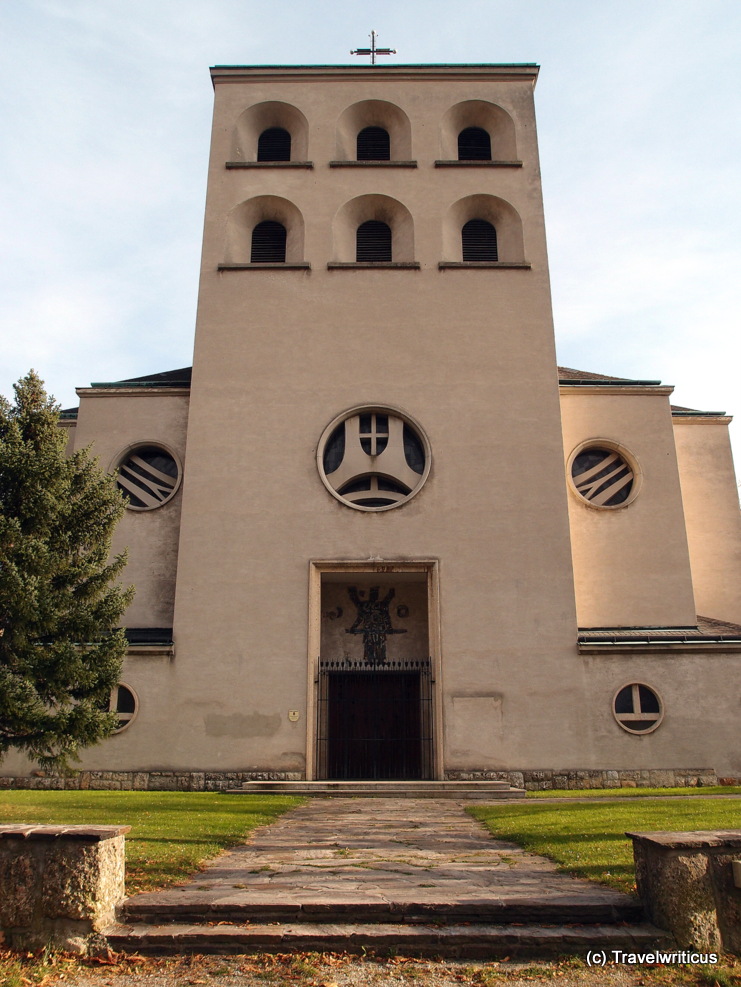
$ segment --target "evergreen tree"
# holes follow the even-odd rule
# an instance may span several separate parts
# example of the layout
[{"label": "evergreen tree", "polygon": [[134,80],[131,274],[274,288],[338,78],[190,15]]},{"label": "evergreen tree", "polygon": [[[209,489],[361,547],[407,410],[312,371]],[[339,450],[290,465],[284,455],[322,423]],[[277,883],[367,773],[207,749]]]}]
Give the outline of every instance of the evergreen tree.
[{"label": "evergreen tree", "polygon": [[84,450],[65,456],[66,432],[59,425],[59,407],[45,392],[43,383],[33,371],[15,385],[15,406],[0,396],[0,761],[11,748],[22,751],[42,767],[66,770],[82,749],[109,735],[116,725],[116,715],[107,711],[109,694],[118,681],[126,644],[123,630],[114,631],[133,595],[133,588],[123,589],[116,581],[126,563],[125,553],[109,559],[113,531],[126,506],[113,478]]}]

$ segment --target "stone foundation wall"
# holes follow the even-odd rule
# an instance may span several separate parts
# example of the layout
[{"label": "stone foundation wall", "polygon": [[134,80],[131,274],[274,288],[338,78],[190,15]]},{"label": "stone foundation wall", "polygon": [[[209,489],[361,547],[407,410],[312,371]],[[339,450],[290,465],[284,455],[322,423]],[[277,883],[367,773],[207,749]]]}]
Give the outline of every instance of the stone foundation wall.
[{"label": "stone foundation wall", "polygon": [[[264,771],[241,772],[167,771],[82,771],[69,778],[39,773],[28,776],[0,777],[0,789],[32,789],[190,791],[219,791],[241,787],[245,781],[304,781],[302,772]],[[741,784],[740,778],[718,778],[714,769],[710,768],[632,769],[554,769],[497,771],[493,770],[447,771],[444,780],[458,781],[499,780],[527,790],[656,787],[701,787],[722,784]]]},{"label": "stone foundation wall", "polygon": [[[672,769],[556,769],[496,771],[492,770],[446,771],[446,780],[460,781],[495,780],[507,781],[510,785],[532,791],[555,789],[567,790],[650,787],[693,787],[714,786],[720,783],[713,768],[676,768]],[[740,784],[739,779],[722,779],[723,784]]]},{"label": "stone foundation wall", "polygon": [[69,778],[50,774],[36,773],[30,776],[0,777],[0,789],[77,790],[139,790],[162,791],[219,791],[241,787],[245,781],[295,781],[304,780],[301,772],[279,772],[263,771],[241,772],[155,771],[81,771]]},{"label": "stone foundation wall", "polygon": [[96,952],[102,944],[101,932],[115,920],[115,909],[124,900],[125,838],[130,826],[53,826],[1,825],[0,834],[0,941],[15,949],[36,950],[47,946],[80,953]]}]

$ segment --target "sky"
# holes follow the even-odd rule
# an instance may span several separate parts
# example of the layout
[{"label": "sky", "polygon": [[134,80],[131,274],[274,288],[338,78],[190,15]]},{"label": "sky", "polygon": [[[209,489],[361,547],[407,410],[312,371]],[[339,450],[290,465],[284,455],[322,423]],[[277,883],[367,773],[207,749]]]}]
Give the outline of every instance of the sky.
[{"label": "sky", "polygon": [[[674,404],[741,415],[741,4],[736,0],[378,0],[274,0],[270,4],[249,0],[0,0],[0,393],[11,396],[13,384],[33,366],[63,407],[76,405],[75,387],[186,366],[191,363],[212,101],[208,66],[216,64],[349,64],[351,48],[367,46],[370,29],[376,29],[380,45],[398,49],[391,62],[537,62],[541,67],[536,99],[558,356],[562,365],[630,378],[657,379],[675,386]],[[741,480],[741,422],[731,426]]]}]

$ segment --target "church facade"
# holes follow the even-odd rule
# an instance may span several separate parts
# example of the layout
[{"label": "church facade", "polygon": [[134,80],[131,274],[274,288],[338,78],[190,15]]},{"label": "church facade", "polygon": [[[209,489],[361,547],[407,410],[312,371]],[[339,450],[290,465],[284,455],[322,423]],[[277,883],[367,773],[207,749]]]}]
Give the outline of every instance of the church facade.
[{"label": "church facade", "polygon": [[[526,787],[698,783],[741,776],[741,521],[725,414],[672,407],[668,385],[557,367],[533,100],[536,65],[215,67],[215,102],[193,367],[79,389],[80,407],[63,415],[71,449],[91,445],[130,500],[115,546],[129,549],[128,579],[138,590],[127,616],[130,651],[115,695],[120,730],[84,755],[78,783],[92,787],[221,788],[245,779],[506,779]],[[33,768],[11,757],[0,767],[7,785]]]}]

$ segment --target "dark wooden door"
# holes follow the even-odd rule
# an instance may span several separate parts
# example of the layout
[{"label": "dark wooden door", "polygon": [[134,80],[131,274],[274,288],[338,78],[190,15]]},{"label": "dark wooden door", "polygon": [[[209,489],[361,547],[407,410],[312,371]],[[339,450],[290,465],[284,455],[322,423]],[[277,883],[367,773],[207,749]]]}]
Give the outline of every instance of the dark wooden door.
[{"label": "dark wooden door", "polygon": [[337,672],[328,676],[327,743],[327,778],[340,780],[409,780],[422,778],[422,725],[420,676],[419,672]]}]

